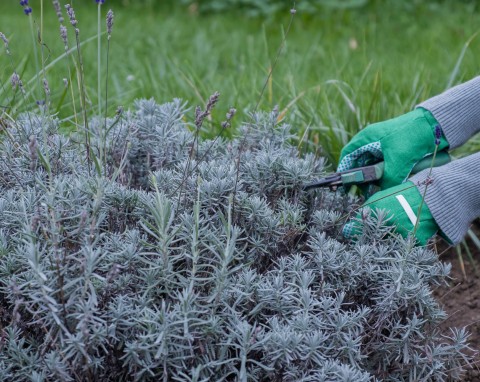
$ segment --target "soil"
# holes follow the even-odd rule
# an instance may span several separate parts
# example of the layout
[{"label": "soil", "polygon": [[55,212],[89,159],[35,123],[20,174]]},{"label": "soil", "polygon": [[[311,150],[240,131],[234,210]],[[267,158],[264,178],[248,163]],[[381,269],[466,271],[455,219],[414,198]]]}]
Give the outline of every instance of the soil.
[{"label": "soil", "polygon": [[470,262],[467,255],[464,250],[462,256],[464,267],[465,275],[462,270],[462,263],[455,249],[439,246],[438,249],[440,260],[452,264],[450,285],[437,288],[434,293],[443,308],[448,314],[449,317],[443,325],[446,329],[446,333],[449,333],[448,327],[455,327],[459,328],[466,327],[468,332],[470,333],[469,344],[472,349],[473,360],[463,377],[462,381],[476,382],[480,382],[480,339],[480,251],[476,250],[472,251],[476,248],[472,243],[468,243],[478,270],[478,275],[476,274],[473,266]]}]

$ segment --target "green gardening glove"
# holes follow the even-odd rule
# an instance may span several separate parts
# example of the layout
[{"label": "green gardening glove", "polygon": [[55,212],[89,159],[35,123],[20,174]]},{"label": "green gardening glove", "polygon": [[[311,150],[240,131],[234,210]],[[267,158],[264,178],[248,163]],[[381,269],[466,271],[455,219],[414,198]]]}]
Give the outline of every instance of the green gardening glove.
[{"label": "green gardening glove", "polygon": [[[439,124],[430,112],[422,108],[418,108],[399,117],[382,122],[369,125],[355,135],[352,139],[342,150],[337,171],[340,172],[355,168],[373,164],[383,160],[385,165],[383,177],[379,183],[381,189],[384,190],[402,183],[406,180],[415,164],[429,154],[433,153],[437,144],[439,151],[448,147],[448,143],[441,132]],[[435,133],[442,136],[436,138]]]},{"label": "green gardening glove", "polygon": [[[378,192],[368,199],[364,205],[371,210],[380,209],[386,210],[391,218],[386,224],[395,226],[395,231],[406,237],[413,233],[420,245],[426,245],[429,239],[435,235],[439,229],[428,207],[424,201],[421,209],[419,221],[415,230],[415,224],[418,217],[419,208],[422,203],[422,196],[416,186],[410,181],[398,185]],[[343,229],[343,235],[349,239],[353,239],[362,233],[362,214],[358,214],[356,218],[345,225]]]}]

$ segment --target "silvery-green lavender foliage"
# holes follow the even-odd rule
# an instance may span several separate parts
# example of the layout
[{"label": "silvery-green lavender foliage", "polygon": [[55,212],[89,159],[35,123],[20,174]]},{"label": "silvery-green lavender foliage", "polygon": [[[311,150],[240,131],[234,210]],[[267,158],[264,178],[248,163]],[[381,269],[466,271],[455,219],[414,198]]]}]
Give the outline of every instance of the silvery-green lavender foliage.
[{"label": "silvery-green lavender foliage", "polygon": [[431,287],[443,281],[450,268],[440,263],[434,253],[425,248],[416,248],[401,238],[390,237],[381,210],[376,218],[365,216],[365,234],[355,243],[341,243],[339,231],[352,201],[340,194],[325,190],[303,193],[302,184],[325,174],[325,163],[311,155],[301,157],[290,143],[289,125],[277,124],[278,113],[257,114],[242,129],[237,140],[199,140],[192,126],[186,125],[186,106],[178,100],[160,106],[150,99],[136,102],[135,109],[107,122],[108,134],[102,133],[104,121],[93,120],[92,152],[106,157],[103,177],[89,167],[82,138],[59,136],[57,121],[35,115],[24,115],[2,135],[0,149],[0,381],[110,381],[127,380],[146,381],[409,381],[457,379],[466,361],[466,332],[455,329],[447,335],[437,327],[446,317],[432,296]]}]

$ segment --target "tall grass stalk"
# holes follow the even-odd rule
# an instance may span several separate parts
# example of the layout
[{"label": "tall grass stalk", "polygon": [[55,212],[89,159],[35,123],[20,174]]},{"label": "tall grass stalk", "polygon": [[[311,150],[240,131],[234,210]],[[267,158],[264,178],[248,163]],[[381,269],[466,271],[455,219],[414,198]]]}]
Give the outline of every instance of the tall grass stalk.
[{"label": "tall grass stalk", "polygon": [[[28,19],[29,17],[29,22],[32,38],[33,46],[33,50],[35,66],[36,73],[40,73],[39,66],[38,58],[37,41],[35,35],[35,30],[33,18],[32,14],[27,15]],[[40,78],[38,78],[38,86],[40,86]]]},{"label": "tall grass stalk", "polygon": [[97,88],[98,110],[98,115],[102,115],[101,104],[101,8],[102,2],[98,2],[97,11]]},{"label": "tall grass stalk", "polygon": [[86,90],[84,76],[84,68],[81,51],[81,45],[79,33],[80,32],[77,26],[78,23],[75,17],[74,9],[68,3],[66,6],[68,15],[70,19],[70,22],[75,32],[75,36],[76,48],[79,70],[77,70],[77,75],[79,83],[81,104],[82,109],[83,113],[83,120],[85,137],[86,155],[87,162],[89,175],[90,175],[92,158],[91,156],[90,137],[90,133],[88,123],[87,109],[86,100]]},{"label": "tall grass stalk", "polygon": [[[110,9],[107,14],[106,18],[107,38],[106,61],[105,89],[105,114],[104,118],[105,122],[104,126],[103,155],[104,171],[106,175],[106,171],[107,159],[106,154],[106,137],[108,132],[107,129],[107,121],[108,99],[108,86],[109,68],[109,64],[110,42],[112,29],[113,25],[114,15],[112,10]],[[98,32],[100,35],[100,28]]]}]

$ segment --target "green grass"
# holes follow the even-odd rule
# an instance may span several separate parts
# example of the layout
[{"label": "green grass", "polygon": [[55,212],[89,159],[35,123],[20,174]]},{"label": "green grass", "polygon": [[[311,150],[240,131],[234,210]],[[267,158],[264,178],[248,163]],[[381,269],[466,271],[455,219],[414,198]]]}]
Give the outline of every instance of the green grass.
[{"label": "green grass", "polygon": [[[295,126],[304,150],[316,150],[335,162],[341,148],[358,129],[368,123],[386,119],[410,110],[417,102],[443,91],[448,84],[461,82],[479,74],[480,37],[474,38],[465,51],[459,66],[455,69],[465,43],[480,29],[478,6],[468,2],[397,2],[391,1],[371,1],[367,7],[342,10],[326,9],[317,15],[304,15],[297,13],[284,50],[260,105],[260,109],[270,109],[277,104]],[[115,22],[111,43],[109,75],[109,114],[119,105],[129,106],[136,97],[155,97],[160,103],[179,96],[193,105],[204,105],[209,95],[216,91],[221,92],[221,99],[213,115],[213,122],[222,121],[229,106],[235,106],[241,114],[253,110],[283,36],[291,14],[263,19],[246,18],[242,13],[203,15],[190,14],[186,9],[164,6],[114,6]],[[28,20],[15,1],[0,3],[0,29],[9,39],[15,68],[26,82],[36,74],[32,40]],[[82,46],[90,116],[94,115],[97,107],[97,85],[96,4],[92,1],[74,3],[82,40],[93,39]],[[65,94],[62,79],[68,76],[66,60],[61,60],[46,73],[52,90],[52,110],[57,111],[67,129],[73,122],[73,104],[70,94]],[[62,55],[63,47],[58,31],[58,23],[50,1],[44,1],[45,16],[43,40],[49,53],[47,63]],[[0,61],[0,78],[3,89],[0,93],[0,106],[14,106],[9,81],[12,65],[1,48]],[[34,101],[41,96],[41,88],[36,88],[33,97],[17,109],[8,109],[9,114],[36,108]],[[40,12],[35,2],[33,17],[40,24]],[[110,4],[107,0],[102,11],[105,15]],[[245,115],[240,115],[235,121],[245,120]],[[72,47],[73,30],[69,27]],[[216,124],[210,124],[212,134]],[[77,111],[79,98],[76,93]]]}]

